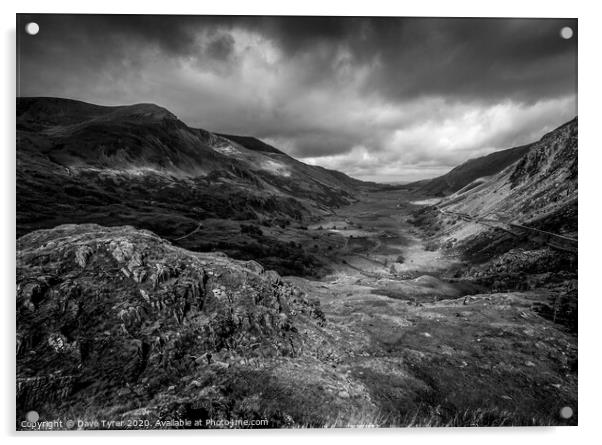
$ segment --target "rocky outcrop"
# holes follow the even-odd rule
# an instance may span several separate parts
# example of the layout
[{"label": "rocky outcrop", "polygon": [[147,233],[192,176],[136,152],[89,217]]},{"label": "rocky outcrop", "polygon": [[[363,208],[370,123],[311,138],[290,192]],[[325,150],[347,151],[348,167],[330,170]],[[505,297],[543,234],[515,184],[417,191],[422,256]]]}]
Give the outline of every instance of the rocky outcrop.
[{"label": "rocky outcrop", "polygon": [[523,223],[529,225],[535,224],[543,218],[551,218],[558,212],[565,213],[576,205],[578,189],[577,173],[578,151],[578,122],[576,118],[544,136],[538,141],[530,145],[529,151],[519,160],[488,180],[461,195],[453,195],[441,201],[437,206],[443,210],[463,213],[476,217]]},{"label": "rocky outcrop", "polygon": [[[535,177],[539,179],[548,177],[558,172],[567,181],[575,180],[577,176],[578,157],[577,152],[578,130],[577,118],[576,118],[547,134],[528,151],[516,164],[510,177],[513,187],[526,182]],[[572,184],[575,189],[577,184]]]},{"label": "rocky outcrop", "polygon": [[194,253],[174,246],[150,232],[137,230],[127,226],[109,228],[96,225],[63,225],[50,230],[33,232],[17,240],[17,345],[18,409],[22,411],[46,404],[59,404],[70,398],[80,399],[91,398],[106,406],[117,406],[119,399],[136,390],[151,395],[167,390],[182,378],[190,378],[211,367],[226,368],[233,362],[258,358],[295,357],[304,345],[298,328],[308,323],[319,326],[324,320],[318,304],[309,301],[304,293],[284,281],[273,271],[266,271],[257,263],[235,261],[220,253]]}]

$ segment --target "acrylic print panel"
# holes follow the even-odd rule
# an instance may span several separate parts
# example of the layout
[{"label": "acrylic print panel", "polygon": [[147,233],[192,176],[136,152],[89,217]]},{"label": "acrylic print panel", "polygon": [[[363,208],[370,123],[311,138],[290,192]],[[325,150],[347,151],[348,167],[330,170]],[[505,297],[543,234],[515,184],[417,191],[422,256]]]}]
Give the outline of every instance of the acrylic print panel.
[{"label": "acrylic print panel", "polygon": [[18,74],[17,121],[16,428],[22,430],[352,427],[577,425],[577,19],[236,16],[63,15],[23,14],[17,16]]}]

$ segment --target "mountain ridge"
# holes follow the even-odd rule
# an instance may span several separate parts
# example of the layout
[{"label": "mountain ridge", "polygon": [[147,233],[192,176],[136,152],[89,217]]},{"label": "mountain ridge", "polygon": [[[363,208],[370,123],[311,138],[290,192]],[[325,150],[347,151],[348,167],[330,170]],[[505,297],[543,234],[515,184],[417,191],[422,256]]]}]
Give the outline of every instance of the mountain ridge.
[{"label": "mountain ridge", "polygon": [[468,186],[472,187],[478,185],[478,183],[472,184],[474,182],[482,182],[516,162],[528,153],[532,147],[551,133],[564,127],[577,119],[576,117],[561,125],[555,129],[543,135],[538,141],[506,149],[498,150],[483,156],[472,158],[458,165],[443,175],[434,178],[417,181],[401,185],[395,187],[411,189],[429,195],[439,197],[447,196],[457,192]]},{"label": "mountain ridge", "polygon": [[[520,263],[525,253],[532,264],[517,266],[517,270],[537,269],[541,273],[552,271],[558,264],[562,264],[568,275],[557,279],[561,281],[576,274],[576,258],[578,231],[578,119],[575,118],[543,136],[533,144],[525,155],[496,174],[468,186],[417,212],[415,220],[419,225],[424,224],[440,245],[462,256],[472,263],[484,262],[491,269],[497,268],[503,270],[515,262]],[[504,278],[514,285],[526,285],[518,274],[506,274]],[[549,259],[544,261],[542,255]]]},{"label": "mountain ridge", "polygon": [[294,224],[304,228],[313,218],[329,214],[336,208],[355,201],[358,192],[373,185],[349,177],[345,174],[307,165],[276,149],[265,151],[266,144],[253,138],[233,138],[248,145],[261,143],[263,150],[255,150],[207,130],[189,127],[166,109],[152,104],[106,107],[68,99],[52,98],[17,98],[17,238],[39,229],[48,229],[66,223],[86,224],[93,223],[108,226],[128,225],[152,231],[162,237],[193,251],[221,250],[238,259],[255,259],[282,273],[314,274],[321,266],[302,246],[282,241],[277,231],[269,228]]},{"label": "mountain ridge", "polygon": [[[255,138],[232,136],[232,140],[210,131],[189,127],[166,109],[153,104],[107,107],[69,99],[51,98],[17,98],[17,147],[18,195],[26,199],[34,193],[43,193],[43,183],[69,182],[60,189],[83,189],[75,195],[95,195],[89,188],[105,190],[117,184],[140,182],[163,183],[164,187],[190,187],[234,197],[244,195],[260,200],[271,199],[285,201],[296,200],[295,211],[286,210],[290,205],[282,205],[282,211],[297,219],[301,214],[310,215],[322,208],[341,205],[352,201],[357,188],[367,184],[343,174],[304,164]],[[258,216],[266,211],[256,208]],[[256,145],[261,145],[262,150],[257,150]]]},{"label": "mountain ridge", "polygon": [[565,205],[572,205],[577,193],[577,142],[578,120],[576,118],[547,133],[538,141],[530,145],[527,153],[517,160],[483,183],[461,194],[451,195],[440,203],[446,207],[465,210],[474,215],[486,215],[494,213],[503,213],[512,219],[532,220],[553,212]]},{"label": "mountain ridge", "polygon": [[[247,161],[244,167],[280,175],[291,165],[277,165],[266,154],[277,154],[282,156],[281,161],[293,162],[297,165],[303,164],[288,155],[256,138],[248,136],[225,135],[191,127],[187,125],[166,109],[154,104],[144,103],[115,106],[100,106],[70,99],[43,97],[17,98],[17,128],[21,131],[37,131],[49,138],[68,138],[72,135],[79,145],[88,138],[99,138],[93,141],[95,150],[84,152],[79,147],[78,154],[87,162],[94,162],[97,153],[96,149],[104,143],[112,144],[107,157],[114,155],[114,150],[127,148],[128,142],[132,145],[143,137],[139,134],[130,135],[132,140],[124,140],[125,126],[132,126],[157,125],[173,132],[169,136],[178,141],[178,150],[184,153],[184,159],[174,159],[173,150],[168,150],[162,147],[158,154],[169,161],[170,166],[177,166],[181,173],[186,173],[190,176],[199,176],[205,172],[201,169],[192,169],[191,164],[198,167],[205,159],[199,158],[199,154],[209,156],[208,149],[212,151],[210,161],[223,162],[227,160],[234,163]],[[327,182],[329,186],[347,188],[350,183],[360,184],[363,182],[339,173]],[[60,164],[66,166],[73,158],[64,153],[58,159]],[[251,165],[249,153],[259,155],[258,165]],[[117,159],[113,165],[107,165],[107,159],[101,166],[118,168],[123,159]],[[153,159],[153,163],[158,167],[166,168],[165,161]],[[48,147],[48,151],[65,151],[56,146]],[[305,166],[305,173],[311,172],[314,166]],[[328,170],[316,169],[322,177]],[[164,138],[165,134],[152,134],[157,138]],[[214,172],[217,166],[209,162],[209,166]],[[153,147],[155,141],[146,141],[148,146]],[[342,175],[347,183],[341,185]]]}]

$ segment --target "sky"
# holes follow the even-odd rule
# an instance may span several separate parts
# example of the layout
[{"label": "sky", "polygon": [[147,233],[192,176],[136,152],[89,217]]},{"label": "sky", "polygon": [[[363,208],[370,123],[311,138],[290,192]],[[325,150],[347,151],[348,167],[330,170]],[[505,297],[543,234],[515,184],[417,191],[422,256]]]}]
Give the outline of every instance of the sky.
[{"label": "sky", "polygon": [[[162,16],[118,15],[31,15],[18,16],[18,95],[64,97],[104,105],[154,103],[168,109],[188,125],[221,133],[256,136],[304,162],[338,170],[360,179],[381,182],[406,182],[440,175],[468,159],[533,141],[577,115],[577,19],[506,19],[330,17]],[[25,24],[34,21],[40,26],[38,35],[26,34]],[[569,25],[574,31],[573,37],[565,40],[559,31]]]}]

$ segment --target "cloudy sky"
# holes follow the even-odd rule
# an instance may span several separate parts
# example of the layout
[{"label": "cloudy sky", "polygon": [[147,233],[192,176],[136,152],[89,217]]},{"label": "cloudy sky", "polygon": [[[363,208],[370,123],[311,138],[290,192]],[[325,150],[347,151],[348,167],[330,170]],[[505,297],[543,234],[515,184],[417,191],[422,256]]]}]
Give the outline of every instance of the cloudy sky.
[{"label": "cloudy sky", "polygon": [[[224,133],[256,136],[306,162],[340,170],[358,178],[386,182],[410,181],[439,175],[469,158],[532,141],[577,115],[577,22],[572,19],[496,19],[147,16],[20,15],[18,22],[19,96],[61,96],[106,105],[152,102],[167,108],[189,125]],[[35,37],[24,33],[24,25],[32,20],[41,25]],[[560,29],[570,25],[576,34],[569,40],[561,38]]]}]

